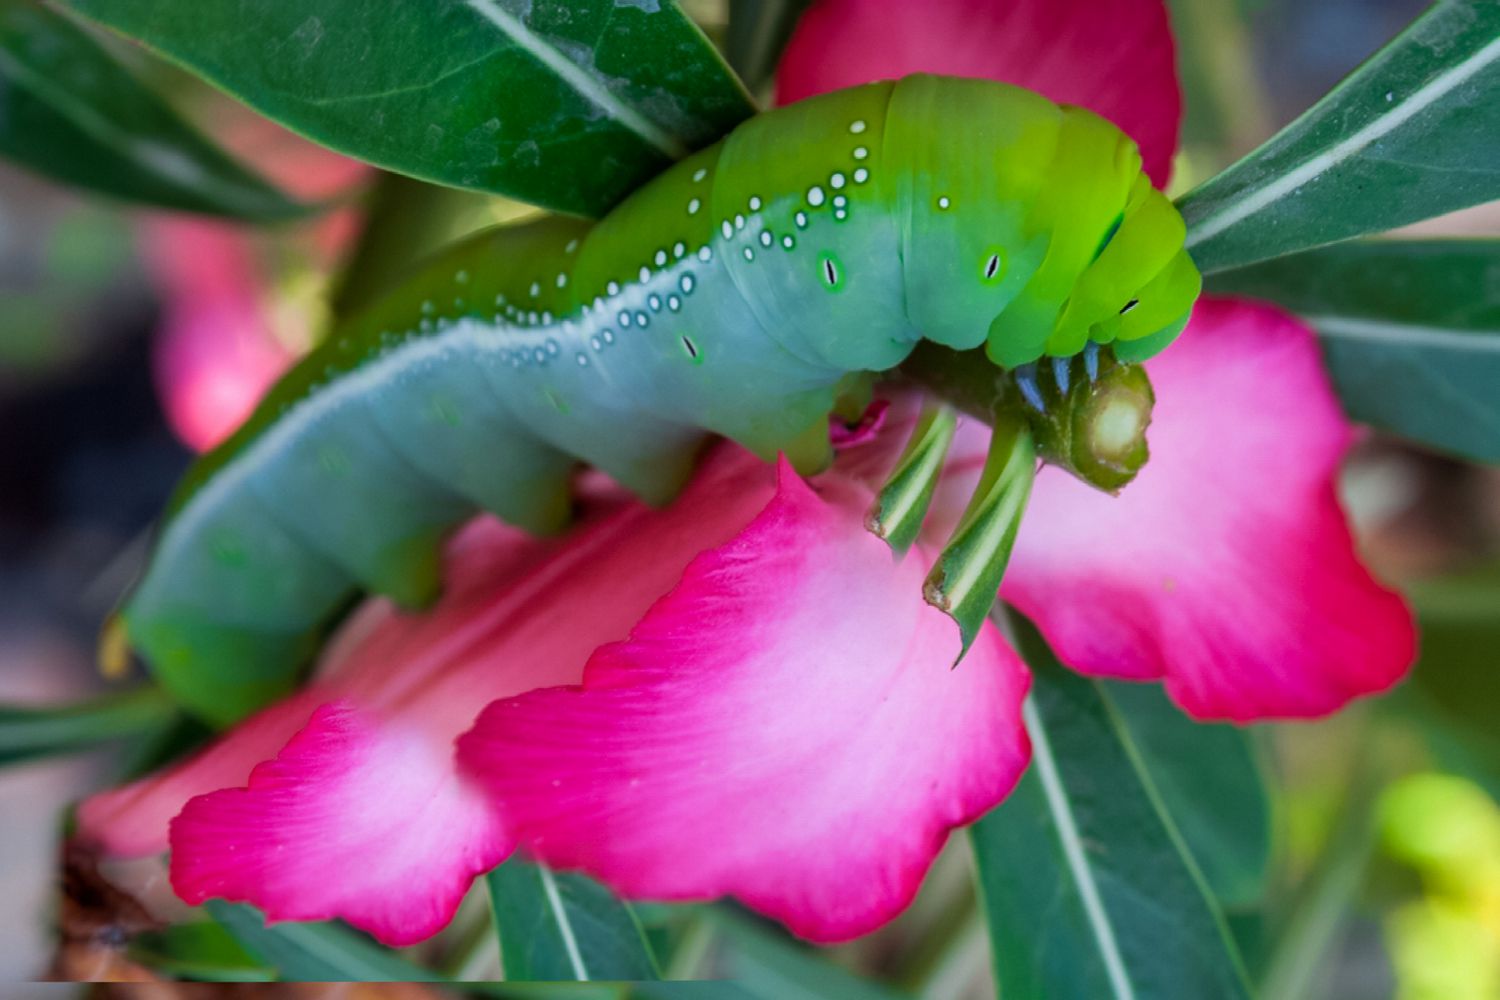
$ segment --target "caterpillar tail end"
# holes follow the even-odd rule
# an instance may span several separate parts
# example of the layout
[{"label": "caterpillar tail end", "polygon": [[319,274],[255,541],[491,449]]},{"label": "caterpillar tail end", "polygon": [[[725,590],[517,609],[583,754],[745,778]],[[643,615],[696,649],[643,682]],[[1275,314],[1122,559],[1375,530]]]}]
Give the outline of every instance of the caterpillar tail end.
[{"label": "caterpillar tail end", "polygon": [[961,662],[975,639],[996,598],[1036,473],[1036,450],[1032,431],[1024,421],[997,422],[978,488],[924,584],[923,599],[953,619],[960,629],[961,646],[955,667]]},{"label": "caterpillar tail end", "polygon": [[1078,356],[1048,359],[1050,378],[1040,380],[1036,392],[1044,402],[1040,408],[1028,406],[1027,418],[1035,435],[1037,451],[1043,462],[1062,468],[1095,488],[1113,495],[1134,479],[1149,457],[1146,435],[1154,406],[1154,393],[1144,368],[1120,361],[1113,352],[1090,345]]}]

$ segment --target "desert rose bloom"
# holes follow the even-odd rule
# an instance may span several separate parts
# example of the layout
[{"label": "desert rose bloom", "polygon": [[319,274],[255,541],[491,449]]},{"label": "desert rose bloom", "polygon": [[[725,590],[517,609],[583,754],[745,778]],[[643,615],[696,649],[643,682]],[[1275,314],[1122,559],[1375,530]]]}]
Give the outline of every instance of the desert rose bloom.
[{"label": "desert rose bloom", "polygon": [[[856,432],[841,434],[835,467],[810,481],[720,444],[678,501],[658,512],[596,487],[585,520],[564,542],[539,542],[486,520],[473,523],[449,548],[447,593],[431,612],[407,616],[376,600],[343,630],[309,686],[173,770],[89,800],[80,811],[81,833],[114,854],[171,853],[173,886],[189,902],[217,896],[252,901],[275,920],[342,917],[394,945],[416,941],[445,925],[472,879],[517,849],[550,865],[587,871],[630,897],[679,900],[732,895],[816,942],[869,932],[904,908],[951,829],[976,819],[1008,794],[1030,756],[1019,712],[1029,679],[1015,654],[989,623],[956,670],[957,627],[922,601],[920,583],[980,470],[987,430],[963,425],[921,539],[901,561],[862,522],[916,415],[921,400],[897,395]],[[1087,673],[1161,682],[1194,717],[1241,720],[1318,716],[1400,679],[1414,654],[1408,610],[1361,566],[1335,493],[1335,475],[1353,434],[1334,401],[1311,331],[1285,313],[1253,302],[1205,300],[1179,341],[1147,365],[1157,396],[1149,463],[1117,499],[1044,469],[1021,528],[1002,594],[1033,618],[1067,664]],[[1165,12],[1158,0],[886,3],[837,0],[812,7],[787,53],[779,88],[786,98],[922,69],[993,76],[1087,104],[1132,131],[1159,181],[1170,163],[1179,106]]]}]

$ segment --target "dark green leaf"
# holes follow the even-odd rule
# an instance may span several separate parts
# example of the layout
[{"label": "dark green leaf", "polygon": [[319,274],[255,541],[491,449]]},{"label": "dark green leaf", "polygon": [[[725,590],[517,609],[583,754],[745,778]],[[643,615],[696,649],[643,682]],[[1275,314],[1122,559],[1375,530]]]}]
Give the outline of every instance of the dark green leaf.
[{"label": "dark green leaf", "polygon": [[153,687],[143,687],[132,691],[68,705],[39,707],[0,704],[0,765],[56,754],[86,750],[105,742],[148,734],[165,727],[175,712],[174,704],[165,694]]},{"label": "dark green leaf", "polygon": [[685,152],[712,143],[753,111],[743,89],[702,34],[671,1],[618,3],[612,0],[439,0],[376,7],[363,0],[273,0],[249,4],[232,0],[66,0],[72,8],[145,42],[286,125],[333,148],[398,172],[452,186],[496,192],[565,212],[596,216]]},{"label": "dark green leaf", "polygon": [[1422,652],[1410,678],[1387,707],[1404,709],[1408,717],[1422,726],[1427,748],[1443,768],[1473,778],[1500,799],[1500,734],[1494,723],[1500,712],[1500,564],[1492,563],[1463,573],[1411,582],[1406,590],[1418,615]]},{"label": "dark green leaf", "polygon": [[212,920],[168,926],[165,930],[142,933],[130,941],[129,950],[130,959],[166,976],[203,981],[230,982],[273,981],[276,975],[249,954],[221,924]]},{"label": "dark green leaf", "polygon": [[1271,810],[1268,792],[1248,730],[1230,725],[1197,723],[1185,715],[1156,684],[1109,683],[1103,688],[1136,745],[1168,815],[1173,820],[1216,899],[1225,906],[1247,905],[1259,899],[1264,891],[1271,850]]},{"label": "dark green leaf", "polygon": [[802,13],[812,0],[729,0],[729,22],[725,48],[729,64],[751,88],[757,91],[771,81],[783,51]]},{"label": "dark green leaf", "polygon": [[710,974],[727,980],[738,991],[722,994],[727,997],[763,1000],[899,1000],[901,995],[881,985],[857,977],[822,957],[813,949],[792,941],[785,936],[725,909],[717,909],[708,916],[711,927],[720,932],[722,941]]},{"label": "dark green leaf", "polygon": [[1331,247],[1214,276],[1210,288],[1272,299],[1304,314],[1321,334],[1331,376],[1348,411],[1357,419],[1467,458],[1500,462],[1500,240],[1372,241]]},{"label": "dark green leaf", "polygon": [[1405,224],[1500,197],[1500,164],[1494,137],[1500,133],[1500,4],[1447,0],[1438,4],[1292,124],[1236,164],[1185,196],[1180,204],[1189,227],[1187,245],[1204,272],[1222,270]]},{"label": "dark green leaf", "polygon": [[630,907],[597,882],[576,873],[557,873],[514,856],[487,876],[506,978],[510,980],[642,980],[657,978],[658,972],[641,927]]},{"label": "dark green leaf", "polygon": [[1249,996],[1243,970],[1222,917],[1165,806],[1142,751],[1106,687],[1061,668],[1031,624],[1014,615],[1019,648],[1034,674],[1034,687],[1024,713],[1033,744],[1033,765],[1010,798],[971,829],[1002,996],[1093,999],[1104,998],[1228,998]]},{"label": "dark green leaf", "polygon": [[0,154],[47,177],[133,202],[259,221],[291,218],[309,211],[242,167],[198,133],[85,32],[33,0],[0,0]]},{"label": "dark green leaf", "polygon": [[395,982],[430,982],[441,980],[437,974],[407,961],[354,931],[333,923],[279,923],[268,927],[259,911],[247,905],[211,900],[204,905],[207,912],[253,957],[276,971],[279,978],[291,981],[337,982],[352,981]]}]

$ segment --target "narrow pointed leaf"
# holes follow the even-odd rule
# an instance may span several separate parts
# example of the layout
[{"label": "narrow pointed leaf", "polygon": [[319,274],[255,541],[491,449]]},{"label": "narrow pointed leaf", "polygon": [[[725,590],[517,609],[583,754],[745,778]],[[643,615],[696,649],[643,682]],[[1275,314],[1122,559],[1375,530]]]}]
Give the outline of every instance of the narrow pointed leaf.
[{"label": "narrow pointed leaf", "polygon": [[90,749],[103,743],[150,734],[162,729],[175,715],[175,705],[164,693],[153,687],[144,687],[136,690],[68,705],[37,707],[0,704],[0,766],[40,757]]},{"label": "narrow pointed leaf", "polygon": [[631,908],[599,883],[576,873],[557,873],[514,856],[489,874],[487,881],[500,943],[502,962],[507,980],[647,980],[658,978],[657,967],[640,924]]},{"label": "narrow pointed leaf", "polygon": [[267,926],[261,913],[251,906],[210,899],[204,908],[251,957],[274,969],[281,980],[312,982],[434,982],[442,979],[437,973],[413,964],[350,929],[331,923],[280,923]]},{"label": "narrow pointed leaf", "polygon": [[232,0],[65,0],[72,8],[155,48],[281,123],[337,150],[388,169],[449,186],[499,193],[565,212],[596,216],[675,159],[717,139],[754,110],[741,86],[705,38],[674,3],[617,3],[613,0],[437,0],[377,7],[361,0],[277,0],[248,4]]},{"label": "narrow pointed leaf", "polygon": [[930,504],[957,426],[957,414],[945,405],[935,405],[926,409],[918,419],[907,445],[877,496],[868,518],[868,525],[873,532],[884,539],[898,556],[904,554],[917,538]]},{"label": "narrow pointed leaf", "polygon": [[131,202],[257,221],[269,221],[295,217],[310,211],[241,166],[184,121],[177,113],[84,31],[34,0],[0,0],[0,155],[48,178]]},{"label": "narrow pointed leaf", "polygon": [[1500,463],[1500,240],[1371,240],[1326,248],[1229,272],[1211,279],[1211,289],[1272,299],[1303,314],[1320,333],[1331,375],[1343,403],[1354,418],[1460,456]]},{"label": "narrow pointed leaf", "polygon": [[1192,720],[1168,699],[1159,685],[1121,682],[1101,685],[1105,695],[1113,703],[1161,797],[1163,807],[1177,828],[1215,898],[1223,906],[1244,906],[1259,900],[1264,892],[1271,854],[1271,806],[1267,787],[1248,729],[1231,725],[1202,723]]},{"label": "narrow pointed leaf", "polygon": [[971,829],[1001,996],[1044,996],[1052,1000],[1154,1000],[1249,997],[1240,961],[1223,919],[1166,808],[1144,755],[1105,686],[1062,669],[1030,624],[1014,615],[1019,648],[1036,676],[1025,714],[1034,749],[1033,765],[1011,797]]},{"label": "narrow pointed leaf", "polygon": [[985,465],[978,486],[956,529],[940,554],[923,588],[926,601],[952,617],[959,627],[965,653],[971,645],[996,597],[1035,477],[1035,450],[1030,429],[1021,421],[997,419]]},{"label": "narrow pointed leaf", "polygon": [[1500,161],[1495,152],[1495,136],[1500,133],[1500,4],[1446,0],[1437,4],[1298,119],[1258,149],[1184,197],[1180,204],[1188,226],[1187,246],[1205,274],[1395,227],[1500,197]]}]

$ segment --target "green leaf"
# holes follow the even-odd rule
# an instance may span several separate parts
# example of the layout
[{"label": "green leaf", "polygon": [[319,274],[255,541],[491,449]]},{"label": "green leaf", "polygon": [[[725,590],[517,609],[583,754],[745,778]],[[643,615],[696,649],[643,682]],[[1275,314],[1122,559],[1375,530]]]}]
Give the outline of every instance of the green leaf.
[{"label": "green leaf", "polygon": [[392,170],[445,185],[499,193],[568,213],[598,215],[675,159],[716,140],[754,111],[745,92],[708,42],[672,1],[618,3],[613,0],[431,0],[378,8],[363,0],[269,0],[250,4],[229,0],[67,0],[69,6],[163,52],[267,115],[327,146]]},{"label": "green leaf", "polygon": [[658,978],[657,968],[640,924],[631,908],[599,883],[576,873],[557,873],[514,856],[486,876],[499,939],[503,966],[507,980],[644,980]]},{"label": "green leaf", "polygon": [[757,92],[772,81],[783,51],[792,34],[801,15],[812,0],[729,0],[729,22],[725,45],[725,53],[730,65],[748,85]]},{"label": "green leaf", "polygon": [[[884,986],[858,977],[834,964],[810,948],[790,940],[785,935],[723,908],[717,908],[705,915],[711,927],[721,934],[720,946],[711,974],[726,979],[736,990],[721,995],[761,1000],[898,1000],[902,995]],[[668,997],[670,994],[652,994],[642,991],[642,995]]]},{"label": "green leaf", "polygon": [[40,757],[90,749],[102,743],[149,734],[163,728],[175,714],[174,703],[160,690],[147,686],[130,691],[68,705],[39,707],[0,704],[0,766]]},{"label": "green leaf", "polygon": [[1216,899],[1225,906],[1243,906],[1256,902],[1263,894],[1270,861],[1272,824],[1269,794],[1249,731],[1238,726],[1195,722],[1167,698],[1160,685],[1118,682],[1101,685],[1138,749],[1167,814],[1175,824]]},{"label": "green leaf", "polygon": [[1181,199],[1193,259],[1206,274],[1386,229],[1500,197],[1500,157],[1496,156],[1495,136],[1500,133],[1500,4],[1445,0],[1429,11],[1294,122],[1255,151]]},{"label": "green leaf", "polygon": [[246,951],[220,923],[211,920],[170,926],[160,931],[144,932],[129,942],[129,956],[133,960],[167,976],[203,981],[226,982],[273,981],[276,975]]},{"label": "green leaf", "polygon": [[33,0],[0,0],[0,154],[49,178],[133,202],[257,221],[287,219],[309,211],[236,163],[194,129],[85,32]]},{"label": "green leaf", "polygon": [[1373,240],[1322,249],[1213,277],[1210,289],[1269,298],[1303,314],[1320,333],[1333,382],[1349,413],[1355,418],[1453,454],[1483,461],[1500,462],[1500,240]]},{"label": "green leaf", "polygon": [[1242,966],[1223,919],[1164,804],[1141,747],[1124,721],[1109,688],[1061,668],[1030,623],[1011,615],[1019,635],[1018,647],[1034,674],[1034,688],[1023,712],[1033,744],[1033,765],[1010,798],[971,829],[1001,996],[1155,1000],[1248,997]]},{"label": "green leaf", "polygon": [[288,922],[267,926],[261,913],[251,906],[210,899],[204,906],[208,913],[255,959],[274,969],[280,979],[291,981],[334,982],[433,982],[442,980],[435,972],[413,964],[356,932],[337,924]]}]

